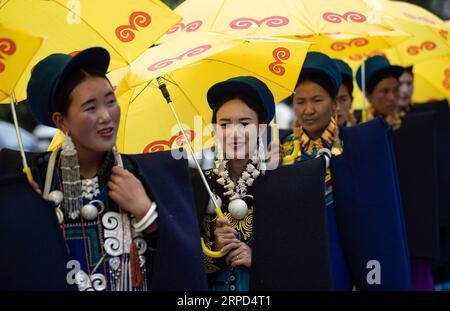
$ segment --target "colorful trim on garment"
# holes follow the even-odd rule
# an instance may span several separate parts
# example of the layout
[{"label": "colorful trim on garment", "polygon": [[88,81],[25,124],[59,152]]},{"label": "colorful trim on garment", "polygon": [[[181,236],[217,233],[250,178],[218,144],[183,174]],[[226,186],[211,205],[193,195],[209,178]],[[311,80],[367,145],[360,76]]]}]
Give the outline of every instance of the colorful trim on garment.
[{"label": "colorful trim on garment", "polygon": [[294,162],[304,161],[305,160],[315,158],[319,150],[323,148],[330,149],[335,156],[341,153],[340,148],[340,142],[338,136],[338,129],[337,124],[334,118],[332,118],[328,126],[325,130],[320,138],[314,140],[309,137],[306,132],[304,132],[297,122],[293,133],[284,138],[281,143],[281,148],[284,156],[291,156],[294,151],[294,141],[299,141],[300,148],[299,152],[296,156]]},{"label": "colorful trim on garment", "polygon": [[392,126],[393,129],[397,129],[400,128],[401,124],[401,115],[396,111],[391,115],[384,115],[378,114],[375,110],[372,105],[368,104],[367,115],[367,121],[370,121],[374,119],[379,116],[383,117],[388,124]]}]

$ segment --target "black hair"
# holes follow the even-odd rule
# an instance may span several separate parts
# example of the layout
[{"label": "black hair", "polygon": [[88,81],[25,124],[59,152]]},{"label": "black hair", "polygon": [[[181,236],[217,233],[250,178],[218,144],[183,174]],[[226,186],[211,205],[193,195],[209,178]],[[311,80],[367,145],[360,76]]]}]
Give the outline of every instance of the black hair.
[{"label": "black hair", "polygon": [[225,103],[231,100],[238,99],[242,100],[248,107],[257,113],[258,119],[258,124],[267,123],[267,119],[265,111],[261,104],[259,104],[257,100],[253,97],[246,94],[240,93],[231,93],[229,94],[225,94],[218,99],[217,103],[215,103],[212,116],[212,122],[214,125],[217,121],[217,113],[221,106]]},{"label": "black hair", "polygon": [[378,72],[368,81],[367,80],[366,89],[366,93],[369,95],[373,92],[377,85],[383,80],[391,77],[397,79],[398,81],[399,75],[392,71],[388,70],[382,70]]},{"label": "black hair", "polygon": [[295,88],[302,83],[308,81],[313,82],[319,85],[326,90],[326,91],[333,100],[335,99],[337,95],[332,82],[330,78],[329,78],[324,74],[322,74],[318,72],[307,72],[305,73],[301,73],[297,82]]},{"label": "black hair", "polygon": [[352,96],[353,98],[353,90],[354,88],[353,79],[346,75],[342,75],[342,84],[346,86],[351,97]]},{"label": "black hair", "polygon": [[64,116],[66,116],[70,106],[70,94],[75,88],[79,84],[89,77],[98,77],[106,79],[110,83],[108,79],[104,73],[98,70],[91,67],[87,67],[83,68],[79,68],[70,73],[64,80],[60,81],[59,86],[55,93],[54,104],[54,112],[60,112]]},{"label": "black hair", "polygon": [[409,67],[404,67],[404,71],[403,73],[407,72],[408,73],[412,76],[414,77],[413,68],[413,66],[407,66]]}]

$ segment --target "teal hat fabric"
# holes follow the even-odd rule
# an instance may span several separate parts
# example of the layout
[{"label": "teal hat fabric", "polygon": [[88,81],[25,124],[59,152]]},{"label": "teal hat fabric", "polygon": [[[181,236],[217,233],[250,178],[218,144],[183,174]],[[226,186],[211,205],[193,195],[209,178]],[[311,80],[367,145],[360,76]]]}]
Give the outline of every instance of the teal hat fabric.
[{"label": "teal hat fabric", "polygon": [[351,81],[353,81],[353,72],[350,66],[345,62],[339,59],[333,59],[333,60],[338,67],[340,72],[343,77],[345,77]]},{"label": "teal hat fabric", "polygon": [[301,70],[300,76],[304,74],[312,72],[322,74],[330,81],[333,88],[334,96],[336,96],[339,90],[342,80],[341,74],[338,67],[334,61],[328,56],[322,53],[318,52],[308,52]]},{"label": "teal hat fabric", "polygon": [[40,123],[49,126],[55,126],[52,120],[52,116],[55,111],[56,104],[55,101],[55,94],[59,87],[61,82],[75,70],[79,68],[86,67],[94,68],[106,74],[110,60],[109,52],[105,49],[100,47],[94,47],[83,50],[74,56],[63,54],[51,54],[39,62],[34,68],[32,72],[31,77],[27,86],[27,100],[31,111],[36,120]]},{"label": "teal hat fabric", "polygon": [[222,82],[217,83],[210,88],[207,93],[207,98],[209,105],[213,110],[221,98],[230,94],[241,93],[246,95],[256,100],[256,102],[263,107],[267,121],[268,123],[273,119],[275,112],[275,105],[274,98],[272,93],[265,83],[253,76],[240,76],[238,77],[234,77]]},{"label": "teal hat fabric", "polygon": [[[398,77],[403,73],[404,69],[399,66],[395,66],[391,65],[388,59],[382,56],[377,55],[367,59],[365,62],[365,85],[367,86],[371,80],[373,78],[379,73],[383,71],[390,72],[395,76]],[[360,65],[357,71],[356,76],[356,80],[359,88],[362,90],[362,65]]]}]

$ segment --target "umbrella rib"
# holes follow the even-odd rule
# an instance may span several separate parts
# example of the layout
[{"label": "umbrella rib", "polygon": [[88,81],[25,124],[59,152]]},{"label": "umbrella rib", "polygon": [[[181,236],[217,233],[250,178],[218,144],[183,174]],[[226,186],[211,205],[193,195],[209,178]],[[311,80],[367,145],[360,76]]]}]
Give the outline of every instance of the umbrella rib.
[{"label": "umbrella rib", "polygon": [[214,29],[215,24],[218,17],[222,9],[225,5],[226,0],[223,0],[221,5],[219,9],[217,11],[214,18],[213,19],[211,26],[211,29]]},{"label": "umbrella rib", "polygon": [[[123,135],[125,136],[127,121],[128,120],[130,107],[134,101],[150,84],[152,80],[150,81],[149,81],[145,87],[134,97],[134,90],[130,97],[131,98],[127,106],[126,111],[126,116],[123,121],[124,125],[123,126]],[[126,142],[126,141],[123,137],[123,150],[126,150],[125,146]]]},{"label": "umbrella rib", "polygon": [[10,0],[6,0],[0,7],[0,11],[9,1],[10,3]]},{"label": "umbrella rib", "polygon": [[[185,91],[183,89],[179,84],[172,82],[173,84],[179,88],[182,93],[186,98],[189,102],[192,107],[193,107],[197,114],[201,116],[204,123],[205,124],[207,124],[204,119],[203,116],[197,108],[192,102]],[[171,79],[170,75],[166,75],[169,76]],[[173,78],[172,80],[174,81]]]},{"label": "umbrella rib", "polygon": [[53,0],[53,2],[76,15],[78,17],[91,29],[113,50],[122,58],[127,65],[130,65],[125,57],[112,45],[92,26],[84,19],[80,16],[74,12],[70,10],[66,7],[60,3]]}]

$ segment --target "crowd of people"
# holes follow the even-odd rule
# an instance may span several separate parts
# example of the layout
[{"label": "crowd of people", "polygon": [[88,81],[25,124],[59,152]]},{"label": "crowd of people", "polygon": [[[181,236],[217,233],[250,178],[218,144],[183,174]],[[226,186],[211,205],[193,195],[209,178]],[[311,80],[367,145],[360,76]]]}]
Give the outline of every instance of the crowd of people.
[{"label": "crowd of people", "polygon": [[[289,128],[275,138],[270,130],[275,114],[275,100],[268,87],[256,77],[238,76],[213,85],[205,95],[211,108],[216,140],[214,166],[202,171],[188,167],[187,161],[172,158],[170,152],[125,156],[117,151],[116,140],[120,117],[120,107],[106,74],[109,64],[109,53],[102,48],[88,48],[75,56],[53,54],[40,61],[33,70],[27,89],[29,107],[38,123],[60,129],[66,135],[60,149],[43,153],[27,153],[34,180],[28,180],[20,174],[20,154],[6,149],[0,152],[0,190],[2,203],[15,205],[0,212],[0,227],[8,241],[2,241],[2,246],[15,251],[0,254],[1,289],[104,290],[207,290],[230,291],[265,290],[424,290],[449,289],[450,242],[448,215],[448,162],[442,157],[448,144],[440,139],[450,129],[447,103],[415,105],[412,101],[413,69],[391,65],[387,58],[373,55],[365,61],[365,80],[359,67],[355,75],[347,63],[318,52],[308,52],[291,97],[283,105],[292,107],[293,115],[278,118]],[[368,103],[367,116],[359,122],[352,112],[354,80],[364,90]],[[430,179],[417,173],[415,166],[425,166],[431,175]],[[404,162],[416,165],[404,170]],[[413,179],[423,187],[416,190]],[[271,133],[270,143],[263,141]],[[419,130],[422,136],[411,136]],[[419,122],[421,127],[410,126]]]}]

